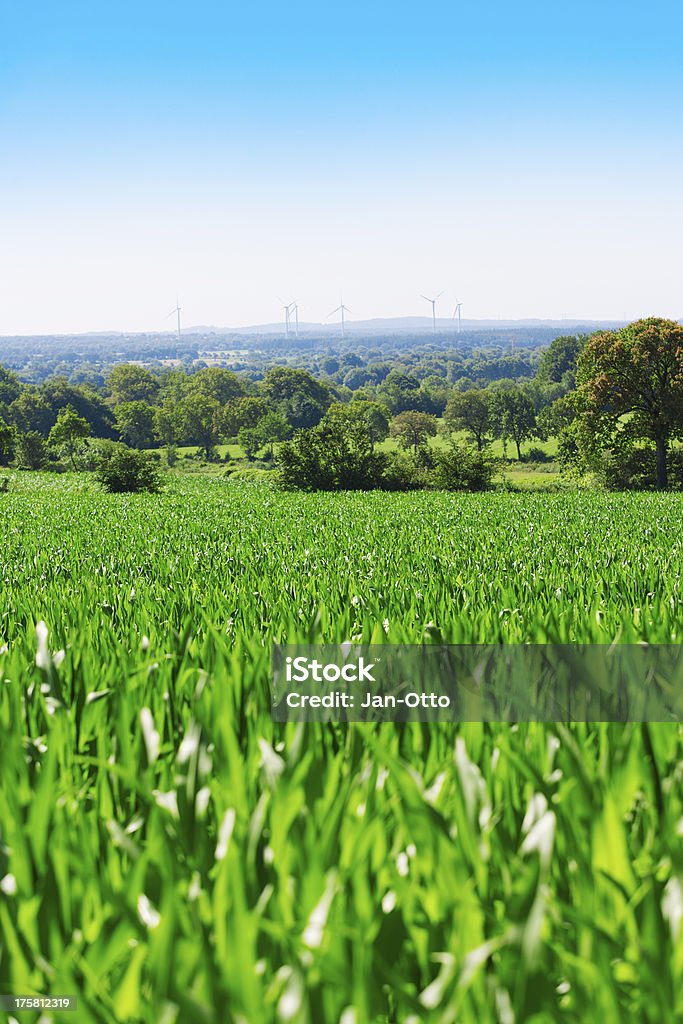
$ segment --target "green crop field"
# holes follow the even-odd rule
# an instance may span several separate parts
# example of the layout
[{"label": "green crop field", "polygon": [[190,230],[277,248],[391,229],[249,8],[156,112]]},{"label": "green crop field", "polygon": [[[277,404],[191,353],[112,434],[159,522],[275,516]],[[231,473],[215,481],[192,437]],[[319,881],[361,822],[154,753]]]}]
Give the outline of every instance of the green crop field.
[{"label": "green crop field", "polygon": [[450,642],[682,642],[683,495],[379,493],[288,495],[215,477],[175,477],[162,495],[105,496],[82,476],[16,476],[0,507],[0,992],[77,995],[76,1015],[42,1015],[41,1020],[176,1024],[290,1022],[305,1024],[586,1022],[667,1024],[683,1019],[683,734],[679,725],[273,725],[270,718],[270,641]]}]

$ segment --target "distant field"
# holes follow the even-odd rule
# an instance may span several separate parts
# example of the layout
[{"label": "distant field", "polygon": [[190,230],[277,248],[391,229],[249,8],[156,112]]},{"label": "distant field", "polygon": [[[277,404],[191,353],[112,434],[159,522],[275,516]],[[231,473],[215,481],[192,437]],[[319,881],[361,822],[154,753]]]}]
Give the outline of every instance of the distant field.
[{"label": "distant field", "polygon": [[[176,476],[159,496],[104,496],[86,476],[15,474],[9,494],[0,494],[0,888],[0,991],[78,994],[80,1022],[378,1024],[629,1021],[661,1024],[683,1016],[683,862],[683,736],[678,725],[273,726],[269,711],[270,641],[475,642],[682,642],[683,495],[377,493],[288,495],[211,476]],[[47,623],[47,641],[35,632],[39,619]]]}]

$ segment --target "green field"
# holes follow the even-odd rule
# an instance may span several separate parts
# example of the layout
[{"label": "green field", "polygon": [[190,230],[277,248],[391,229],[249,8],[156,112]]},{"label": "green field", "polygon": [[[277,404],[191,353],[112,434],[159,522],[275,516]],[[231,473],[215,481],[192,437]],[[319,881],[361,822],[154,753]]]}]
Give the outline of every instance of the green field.
[{"label": "green field", "polygon": [[270,719],[269,664],[271,640],[397,642],[682,642],[683,495],[379,493],[288,495],[211,476],[175,476],[161,495],[103,496],[85,476],[17,475],[0,503],[0,992],[78,995],[80,1022],[368,1024],[631,1021],[662,1024],[683,1019],[683,733],[678,725],[273,725]]}]

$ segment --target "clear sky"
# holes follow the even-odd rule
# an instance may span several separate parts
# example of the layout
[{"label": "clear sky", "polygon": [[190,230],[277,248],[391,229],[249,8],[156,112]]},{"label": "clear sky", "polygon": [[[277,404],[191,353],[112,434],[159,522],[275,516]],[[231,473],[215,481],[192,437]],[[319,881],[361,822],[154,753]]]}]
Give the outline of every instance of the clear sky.
[{"label": "clear sky", "polygon": [[683,317],[681,246],[683,223],[683,5],[665,2],[454,2],[284,3],[72,2],[6,3],[0,4],[0,334],[100,330],[165,330],[178,292],[184,324],[242,325],[278,319],[279,297],[298,299],[302,320],[323,320],[343,296],[354,318],[430,313],[420,295],[446,291],[437,311],[450,316],[457,296],[465,317]]}]

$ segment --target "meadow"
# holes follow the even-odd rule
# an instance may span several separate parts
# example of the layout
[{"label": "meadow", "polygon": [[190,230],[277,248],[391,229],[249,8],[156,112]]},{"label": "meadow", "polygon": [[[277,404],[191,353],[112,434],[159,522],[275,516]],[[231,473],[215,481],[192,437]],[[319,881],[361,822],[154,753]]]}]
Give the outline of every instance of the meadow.
[{"label": "meadow", "polygon": [[683,1019],[683,732],[677,724],[274,725],[270,718],[269,667],[271,641],[682,643],[683,496],[670,494],[287,494],[214,476],[174,476],[161,495],[103,495],[85,475],[14,474],[0,510],[0,992],[77,995],[79,1024],[262,1024],[416,1024],[623,1021],[663,1024]]}]

